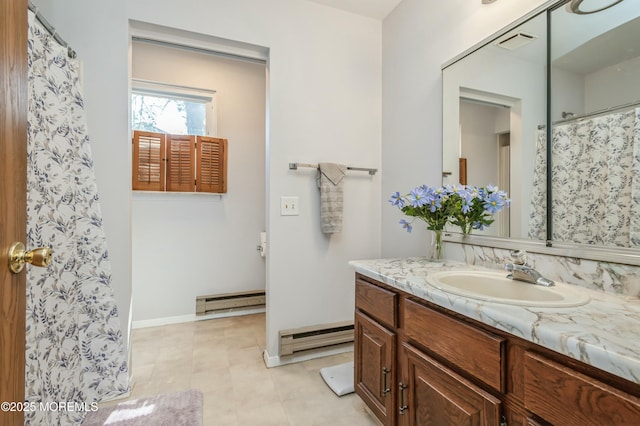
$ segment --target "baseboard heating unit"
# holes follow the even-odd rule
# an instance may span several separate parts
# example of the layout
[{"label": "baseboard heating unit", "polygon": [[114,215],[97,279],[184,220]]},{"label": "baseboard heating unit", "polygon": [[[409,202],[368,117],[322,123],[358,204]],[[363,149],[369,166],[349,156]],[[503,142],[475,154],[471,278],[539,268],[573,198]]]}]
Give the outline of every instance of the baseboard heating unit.
[{"label": "baseboard heating unit", "polygon": [[284,330],[280,331],[280,356],[292,355],[295,353],[312,349],[317,349],[340,344],[354,342],[354,326],[353,321],[345,321],[341,322],[321,325],[311,326],[295,329]]},{"label": "baseboard heating unit", "polygon": [[196,315],[202,315],[226,310],[242,308],[265,306],[266,302],[265,290],[250,291],[215,295],[202,296],[196,297]]}]

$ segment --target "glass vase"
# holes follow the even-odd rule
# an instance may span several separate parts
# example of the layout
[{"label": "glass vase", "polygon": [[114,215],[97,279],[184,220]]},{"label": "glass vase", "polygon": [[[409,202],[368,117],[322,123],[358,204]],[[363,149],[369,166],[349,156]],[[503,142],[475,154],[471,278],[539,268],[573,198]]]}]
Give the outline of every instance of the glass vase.
[{"label": "glass vase", "polygon": [[429,230],[430,237],[430,243],[428,249],[427,258],[431,261],[442,261],[443,259],[442,230]]}]

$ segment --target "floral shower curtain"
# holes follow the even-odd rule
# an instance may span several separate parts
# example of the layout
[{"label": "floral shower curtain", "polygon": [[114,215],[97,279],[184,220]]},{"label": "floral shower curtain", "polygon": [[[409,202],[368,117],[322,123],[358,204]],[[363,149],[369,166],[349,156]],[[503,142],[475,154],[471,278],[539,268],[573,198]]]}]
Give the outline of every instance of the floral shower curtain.
[{"label": "floral shower curtain", "polygon": [[547,160],[546,155],[547,151],[546,146],[546,129],[543,127],[538,129],[536,137],[536,155],[535,159],[530,214],[528,238],[535,240],[547,240],[546,231],[547,226],[546,221],[547,204],[546,195],[546,190]]},{"label": "floral shower curtain", "polygon": [[[581,119],[554,126],[552,133],[552,161],[551,170],[553,231],[552,240],[575,243],[625,247],[640,247],[640,162],[640,107],[629,111],[619,112],[587,119]],[[546,207],[546,186],[545,182],[546,166],[546,134],[544,129],[539,131],[538,139],[529,238],[546,239],[545,211]]]},{"label": "floral shower curtain", "polygon": [[[110,266],[97,191],[78,77],[78,63],[67,56],[67,49],[58,44],[29,11],[28,59],[29,63],[27,237],[28,247],[49,246],[53,249],[52,264],[47,268],[28,268],[27,285],[26,372],[26,401],[30,403],[55,403],[47,409],[25,413],[26,424],[41,425],[61,425],[80,424],[87,411],[95,408],[95,402],[128,392],[128,372],[117,309],[111,286]],[[58,403],[72,404],[59,409]]]}]

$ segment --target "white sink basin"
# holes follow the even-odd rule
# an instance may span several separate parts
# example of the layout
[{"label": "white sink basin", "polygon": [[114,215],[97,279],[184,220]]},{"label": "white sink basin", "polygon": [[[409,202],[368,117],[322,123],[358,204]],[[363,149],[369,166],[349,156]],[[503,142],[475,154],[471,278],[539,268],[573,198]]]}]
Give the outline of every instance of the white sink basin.
[{"label": "white sink basin", "polygon": [[436,273],[430,276],[429,282],[436,287],[446,292],[475,299],[506,304],[539,307],[571,307],[583,305],[590,301],[590,297],[582,292],[576,291],[570,284],[558,283],[550,288],[506,278],[508,272],[478,271],[465,271],[448,271]]}]

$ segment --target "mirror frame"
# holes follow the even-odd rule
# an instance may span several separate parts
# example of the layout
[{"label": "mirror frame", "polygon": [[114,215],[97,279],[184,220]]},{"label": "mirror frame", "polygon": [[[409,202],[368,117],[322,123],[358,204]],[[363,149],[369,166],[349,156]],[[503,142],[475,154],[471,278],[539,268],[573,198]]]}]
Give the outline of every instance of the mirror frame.
[{"label": "mirror frame", "polygon": [[[460,233],[444,232],[442,241],[471,245],[511,250],[516,249],[524,250],[534,253],[615,263],[640,266],[640,250],[630,248],[598,246],[593,245],[556,242],[547,239],[546,241],[475,235],[464,235]],[[441,66],[441,71],[486,45],[532,18],[542,13],[547,14],[568,2],[568,0],[549,0],[525,15],[509,24],[448,61]],[[546,89],[547,95],[547,122],[551,122],[550,111],[551,91],[549,82],[551,70],[547,67]],[[547,17],[547,63],[549,62],[550,46],[551,41],[548,15]],[[549,229],[550,216],[547,211],[547,229]]]}]

